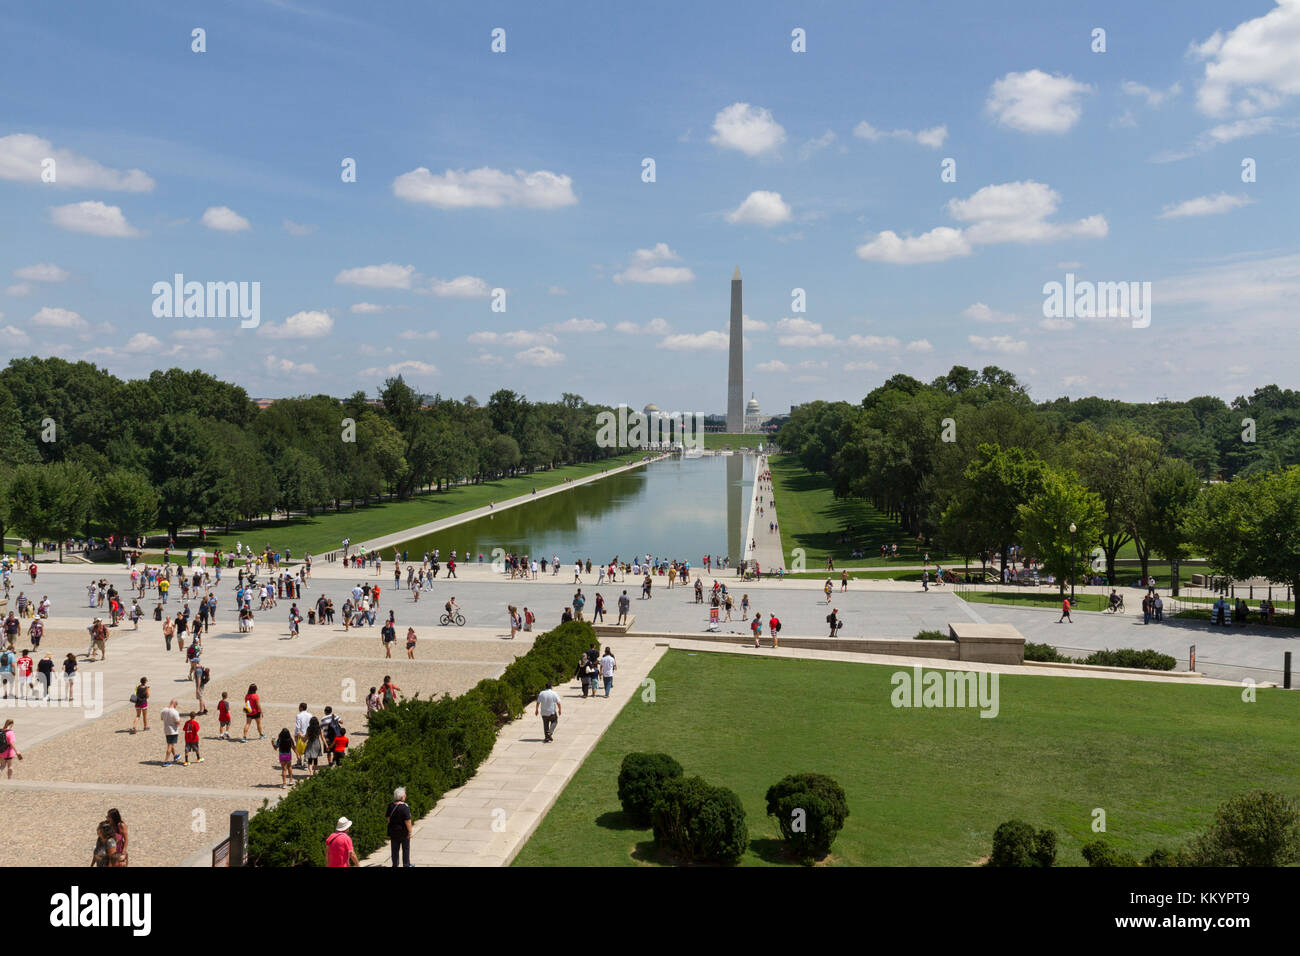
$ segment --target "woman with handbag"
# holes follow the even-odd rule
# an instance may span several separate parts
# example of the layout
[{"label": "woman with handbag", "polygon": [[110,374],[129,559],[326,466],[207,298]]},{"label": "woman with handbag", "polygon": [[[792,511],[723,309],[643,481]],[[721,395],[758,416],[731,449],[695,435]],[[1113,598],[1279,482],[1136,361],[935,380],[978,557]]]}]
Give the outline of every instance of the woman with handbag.
[{"label": "woman with handbag", "polygon": [[130,699],[134,706],[134,719],[130,733],[135,735],[137,724],[143,719],[143,730],[148,731],[148,700],[150,689],[148,685],[147,678],[142,676],[140,681]]}]

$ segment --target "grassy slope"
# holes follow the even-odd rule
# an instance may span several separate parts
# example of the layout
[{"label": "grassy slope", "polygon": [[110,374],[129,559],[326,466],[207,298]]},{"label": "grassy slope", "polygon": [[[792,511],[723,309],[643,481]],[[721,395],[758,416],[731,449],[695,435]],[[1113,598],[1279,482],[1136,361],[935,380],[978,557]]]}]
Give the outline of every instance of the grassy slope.
[{"label": "grassy slope", "polygon": [[210,531],[205,544],[201,545],[196,537],[184,537],[177,543],[181,551],[190,546],[232,550],[237,540],[258,549],[266,545],[282,550],[287,547],[298,557],[308,551],[319,553],[338,548],[343,537],[349,537],[355,543],[399,532],[412,527],[485,506],[491,501],[500,501],[559,484],[564,478],[579,479],[622,464],[626,459],[614,458],[600,462],[566,466],[551,470],[475,485],[456,486],[443,492],[426,494],[405,501],[388,501],[336,512],[256,524],[253,528],[233,531],[228,535]]},{"label": "grassy slope", "polygon": [[1293,758],[1293,727],[1300,714],[1300,696],[1277,690],[1260,690],[1257,703],[1243,704],[1239,689],[1045,677],[1002,676],[999,716],[983,720],[974,709],[895,709],[890,705],[891,667],[815,661],[745,658],[740,655],[670,651],[655,668],[656,703],[644,703],[639,695],[628,703],[516,859],[515,865],[637,865],[653,861],[650,830],[627,829],[617,799],[617,773],[624,754],[640,750],[667,750],[691,773],[735,790],[746,807],[751,844],[743,865],[780,863],[774,823],[764,816],[766,788],[788,773],[811,770],[832,775],[846,788],[851,814],[833,849],[833,863],[871,865],[966,865],[988,854],[995,826],[1012,817],[1055,829],[1060,839],[1059,865],[1083,865],[1080,846],[1098,835],[1090,831],[1094,807],[1107,811],[1107,840],[1142,857],[1156,846],[1179,846],[1210,823],[1215,808],[1231,795],[1257,787],[1295,794],[1300,790],[1300,771]]}]

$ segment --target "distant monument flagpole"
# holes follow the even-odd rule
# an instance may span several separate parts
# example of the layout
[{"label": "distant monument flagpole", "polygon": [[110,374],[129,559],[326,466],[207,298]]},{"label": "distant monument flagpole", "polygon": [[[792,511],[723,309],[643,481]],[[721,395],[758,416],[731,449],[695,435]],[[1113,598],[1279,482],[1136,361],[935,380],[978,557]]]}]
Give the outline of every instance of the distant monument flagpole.
[{"label": "distant monument flagpole", "polygon": [[734,434],[742,433],[744,429],[743,370],[743,333],[742,280],[740,271],[737,265],[731,281],[731,293],[728,388],[727,423],[727,432]]}]

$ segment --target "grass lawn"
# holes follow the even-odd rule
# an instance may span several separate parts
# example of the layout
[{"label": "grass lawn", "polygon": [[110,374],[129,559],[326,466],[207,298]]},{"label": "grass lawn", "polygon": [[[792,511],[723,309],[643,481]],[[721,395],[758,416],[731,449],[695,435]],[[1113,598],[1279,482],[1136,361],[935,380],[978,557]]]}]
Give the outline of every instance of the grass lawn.
[{"label": "grass lawn", "polygon": [[[917,570],[880,569],[882,570],[853,571],[849,572],[849,580],[909,580],[920,582],[923,571]],[[785,573],[784,578],[825,580],[829,576],[838,587],[841,570],[830,571]],[[931,574],[931,585],[934,581],[934,573],[932,569]]]},{"label": "grass lawn", "polygon": [[[769,459],[781,535],[787,566],[792,562],[793,548],[804,548],[806,567],[824,567],[828,554],[834,557],[837,565],[884,566],[891,564],[921,564],[926,550],[916,548],[910,538],[901,531],[896,521],[885,516],[863,499],[835,499],[828,477],[808,473],[793,456],[786,454]],[[853,544],[836,543],[841,531],[850,525],[854,528],[853,540],[866,547],[866,557],[852,559]],[[899,558],[886,561],[879,557],[879,547],[882,543],[899,544]],[[937,560],[947,565],[957,560],[950,556],[930,550],[931,565]]]},{"label": "grass lawn", "polygon": [[790,772],[811,771],[832,775],[846,790],[851,814],[833,849],[831,863],[843,865],[967,865],[988,855],[995,826],[1013,817],[1057,831],[1060,865],[1083,865],[1079,847],[1092,838],[1093,808],[1106,809],[1109,842],[1142,858],[1156,846],[1177,847],[1204,829],[1223,800],[1252,788],[1272,789],[1293,796],[1300,790],[1300,769],[1294,759],[1294,725],[1300,714],[1300,695],[1262,688],[1255,703],[1243,704],[1239,688],[1014,675],[1000,677],[998,717],[986,720],[973,708],[895,708],[890,704],[892,667],[672,650],[654,667],[655,703],[632,697],[516,858],[514,865],[632,866],[656,864],[651,831],[628,827],[617,800],[617,774],[628,752],[662,750],[674,756],[688,773],[735,790],[745,807],[751,843],[741,865],[782,864],[775,824],[764,815],[766,788]]},{"label": "grass lawn", "polygon": [[265,544],[279,550],[288,548],[298,557],[309,551],[315,554],[339,548],[343,537],[349,537],[356,544],[487,505],[491,501],[500,501],[559,484],[564,478],[579,479],[621,465],[628,459],[616,457],[598,462],[578,464],[475,485],[458,485],[441,492],[424,494],[408,500],[383,502],[335,512],[258,523],[250,528],[237,529],[228,534],[209,529],[206,542],[200,543],[197,536],[181,536],[176,547],[183,553],[188,547],[233,550],[237,541],[260,550]]},{"label": "grass lawn", "polygon": [[754,449],[761,443],[766,447],[771,441],[773,436],[768,434],[750,433],[743,434],[727,433],[703,433],[703,448],[707,450],[736,449],[743,447]]},{"label": "grass lawn", "polygon": [[[958,596],[970,602],[1007,605],[1061,608],[1063,599],[1055,590],[1048,592],[1025,591],[985,592],[966,590],[957,590]],[[1072,609],[1084,611],[1104,611],[1108,605],[1108,595],[1087,593],[1076,593],[1076,599],[1072,603]],[[1125,597],[1126,611],[1141,610],[1141,598],[1136,598],[1136,605],[1130,600],[1131,595]]]}]

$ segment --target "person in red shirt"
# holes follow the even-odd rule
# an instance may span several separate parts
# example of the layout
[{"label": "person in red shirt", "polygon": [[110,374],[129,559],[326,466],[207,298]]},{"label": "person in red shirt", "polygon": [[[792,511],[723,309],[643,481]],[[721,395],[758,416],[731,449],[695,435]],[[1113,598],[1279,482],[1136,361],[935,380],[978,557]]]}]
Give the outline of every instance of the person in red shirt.
[{"label": "person in red shirt", "polygon": [[348,737],[344,734],[338,734],[333,741],[333,748],[334,766],[340,766],[346,754],[348,742]]},{"label": "person in red shirt", "polygon": [[24,649],[21,656],[16,660],[17,689],[25,697],[31,685],[31,677],[33,666],[33,660],[28,649]]},{"label": "person in red shirt", "polygon": [[769,631],[772,637],[773,647],[779,647],[779,632],[781,628],[781,623],[775,614],[772,614],[769,620]]},{"label": "person in red shirt", "polygon": [[203,762],[199,748],[199,725],[195,718],[195,712],[190,712],[188,721],[182,727],[185,745],[184,750],[184,762],[187,766],[189,762],[189,755],[192,751],[196,757],[196,762]]},{"label": "person in red shirt", "polygon": [[265,737],[262,727],[262,713],[256,684],[250,684],[244,703],[244,710],[247,717],[242,739],[247,740],[248,732],[255,722],[261,740]]},{"label": "person in red shirt", "polygon": [[218,703],[219,729],[218,739],[229,739],[230,728],[231,722],[230,709],[227,692],[222,692],[221,699]]},{"label": "person in red shirt", "polygon": [[1070,602],[1068,598],[1064,598],[1063,601],[1063,607],[1062,614],[1057,623],[1059,623],[1063,620],[1067,620],[1072,624],[1072,619],[1070,615]]},{"label": "person in red shirt", "polygon": [[326,840],[326,858],[328,867],[346,867],[350,865],[361,866],[354,851],[352,839],[347,832],[353,823],[345,817],[341,817],[336,825],[336,829]]}]

